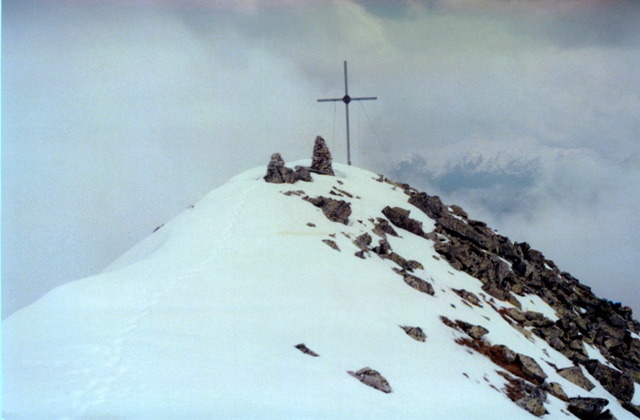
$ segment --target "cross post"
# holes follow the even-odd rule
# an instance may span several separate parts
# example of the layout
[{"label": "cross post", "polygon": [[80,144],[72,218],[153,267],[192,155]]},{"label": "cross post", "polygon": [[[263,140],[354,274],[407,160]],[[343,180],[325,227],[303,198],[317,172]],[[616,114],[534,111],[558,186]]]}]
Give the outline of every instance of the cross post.
[{"label": "cross post", "polygon": [[348,165],[351,166],[350,147],[350,139],[349,116],[349,104],[351,101],[374,100],[378,97],[350,97],[348,93],[347,63],[347,61],[344,61],[344,69],[345,91],[345,95],[341,98],[318,99],[317,102],[336,102],[341,101],[345,103],[346,115],[346,129],[347,151]]}]

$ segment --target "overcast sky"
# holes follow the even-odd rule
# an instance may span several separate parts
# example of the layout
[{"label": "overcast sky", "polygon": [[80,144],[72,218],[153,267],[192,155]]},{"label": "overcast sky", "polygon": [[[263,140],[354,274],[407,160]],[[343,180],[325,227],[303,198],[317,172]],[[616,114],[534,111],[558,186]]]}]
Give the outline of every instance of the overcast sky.
[{"label": "overcast sky", "polygon": [[640,190],[640,9],[638,2],[606,0],[415,0],[399,1],[187,0],[4,1],[2,4],[2,313],[4,317],[62,283],[95,274],[140,240],[236,173],[268,163],[271,152],[280,152],[286,161],[309,158],[316,134],[324,135],[337,161],[345,162],[343,104],[317,103],[315,99],[343,96],[343,59],[349,62],[349,88],[351,96],[378,96],[377,102],[351,103],[353,164],[403,180],[442,196],[445,202],[461,204],[473,218],[484,220],[516,242],[527,241],[602,296],[631,306],[640,315]]}]

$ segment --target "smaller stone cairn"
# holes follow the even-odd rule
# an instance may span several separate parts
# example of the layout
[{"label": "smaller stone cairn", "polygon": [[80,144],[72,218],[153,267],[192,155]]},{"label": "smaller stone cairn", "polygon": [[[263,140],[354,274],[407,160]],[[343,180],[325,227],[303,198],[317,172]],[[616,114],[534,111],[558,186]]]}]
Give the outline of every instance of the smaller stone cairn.
[{"label": "smaller stone cairn", "polygon": [[316,136],[313,152],[311,170],[318,173],[328,175],[335,175],[332,166],[332,157],[328,147],[327,146],[325,140],[320,136]]},{"label": "smaller stone cairn", "polygon": [[310,168],[301,166],[296,166],[294,170],[285,166],[284,160],[278,152],[273,154],[267,167],[267,173],[264,178],[266,182],[279,184],[284,183],[294,183],[300,180],[308,182],[312,182],[311,172],[317,173],[323,175],[335,175],[332,166],[332,156],[324,140],[321,136],[317,136],[315,141],[312,158],[312,164]]},{"label": "smaller stone cairn", "polygon": [[308,168],[298,166],[293,170],[285,166],[284,160],[279,153],[274,153],[271,157],[270,161],[267,167],[267,173],[264,178],[265,181],[271,183],[290,183],[292,184],[300,180],[309,182],[312,181]]}]

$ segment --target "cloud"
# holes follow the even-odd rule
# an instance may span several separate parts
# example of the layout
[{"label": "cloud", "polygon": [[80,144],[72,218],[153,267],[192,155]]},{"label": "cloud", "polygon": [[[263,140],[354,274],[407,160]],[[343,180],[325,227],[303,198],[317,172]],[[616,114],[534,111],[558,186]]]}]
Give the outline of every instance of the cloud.
[{"label": "cloud", "polygon": [[[640,251],[633,237],[620,232],[637,227],[639,204],[633,197],[640,168],[638,137],[640,20],[632,3],[549,1],[407,1],[391,8],[388,2],[315,1],[181,2],[154,1],[129,2],[105,1],[90,2],[3,2],[3,316],[65,281],[97,273],[120,254],[210,190],[244,169],[265,164],[272,152],[281,152],[287,161],[307,157],[315,134],[325,135],[338,161],[345,161],[343,107],[314,101],[343,94],[342,61],[349,60],[349,88],[352,95],[379,96],[377,101],[351,107],[354,163],[393,176],[391,162],[419,152],[446,177],[430,186],[441,189],[453,200],[466,196],[469,209],[518,240],[542,231],[530,241],[553,259],[555,253],[586,268],[595,265],[567,246],[598,234],[608,249],[620,249],[618,256],[605,252],[600,265],[631,285],[634,274],[631,254]],[[475,179],[461,169],[446,171],[441,162],[459,162],[467,151],[478,149],[488,162],[513,162],[502,172]],[[517,160],[503,158],[514,148],[521,152]],[[604,278],[589,276],[598,268],[588,269],[586,283]]]}]

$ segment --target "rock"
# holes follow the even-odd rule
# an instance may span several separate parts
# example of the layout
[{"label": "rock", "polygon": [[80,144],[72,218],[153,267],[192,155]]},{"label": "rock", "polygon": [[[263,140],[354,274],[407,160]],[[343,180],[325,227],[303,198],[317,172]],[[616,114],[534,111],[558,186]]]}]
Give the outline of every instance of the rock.
[{"label": "rock", "polygon": [[394,272],[403,276],[403,279],[406,284],[419,291],[433,296],[436,295],[432,285],[426,281],[416,276],[410,274],[404,271],[393,268]]},{"label": "rock", "polygon": [[626,403],[622,405],[626,410],[633,414],[637,417],[640,418],[640,406],[630,403]]},{"label": "rock", "polygon": [[387,379],[383,376],[377,371],[368,367],[366,367],[361,369],[356,372],[348,371],[349,374],[359,380],[363,383],[385,393],[391,393],[392,389]]},{"label": "rock", "polygon": [[426,340],[426,335],[420,327],[400,326],[407,334],[408,335],[414,339],[421,342],[425,342]]},{"label": "rock", "polygon": [[347,225],[349,216],[351,215],[351,210],[350,203],[342,200],[338,200],[321,196],[315,198],[305,197],[303,199],[322,209],[323,213],[329,220]]},{"label": "rock", "polygon": [[377,222],[373,230],[374,233],[386,239],[386,235],[388,234],[392,236],[398,237],[398,235],[394,228],[392,227],[386,219],[381,218],[377,218]]},{"label": "rock", "polygon": [[378,243],[378,246],[372,248],[372,251],[382,256],[385,256],[389,254],[391,250],[391,247],[389,243],[386,239],[380,239]]},{"label": "rock", "polygon": [[556,382],[546,382],[543,384],[543,388],[548,392],[563,401],[568,402],[569,400],[567,395],[560,384]]},{"label": "rock", "polygon": [[387,259],[388,258],[400,266],[404,270],[411,272],[416,269],[425,269],[419,262],[412,260],[407,260],[395,252],[391,252],[387,255]]},{"label": "rock", "polygon": [[294,347],[298,349],[302,352],[313,357],[319,357],[319,355],[308,348],[304,343],[301,343],[297,345]]},{"label": "rock", "polygon": [[426,233],[422,230],[422,223],[416,220],[409,217],[410,211],[403,209],[399,207],[392,207],[387,206],[381,211],[389,220],[392,224],[398,227],[408,231],[415,234],[419,236],[426,237]]},{"label": "rock", "polygon": [[516,361],[522,369],[523,373],[535,383],[541,384],[546,380],[547,376],[542,369],[534,359],[528,356],[521,354],[517,354]]},{"label": "rock", "polygon": [[538,399],[534,397],[527,395],[516,401],[515,402],[518,406],[526,410],[535,416],[540,417],[546,414],[546,410],[542,402]]},{"label": "rock", "polygon": [[595,386],[583,373],[579,366],[574,366],[572,367],[564,368],[557,371],[558,374],[567,380],[584,389],[587,391],[591,391]]},{"label": "rock", "polygon": [[577,397],[569,399],[568,410],[577,417],[584,420],[591,419],[598,419],[604,408],[609,402],[608,400],[601,398],[593,398]]},{"label": "rock", "polygon": [[462,299],[467,301],[472,304],[476,306],[481,307],[483,306],[480,300],[474,293],[466,291],[467,290],[461,289],[452,289],[455,293],[459,295]]},{"label": "rock", "polygon": [[313,151],[312,160],[311,170],[320,174],[329,175],[335,175],[332,166],[332,157],[324,139],[318,135],[315,140]]},{"label": "rock", "polygon": [[541,387],[534,386],[522,379],[514,377],[508,374],[499,372],[500,375],[509,381],[505,385],[505,394],[520,407],[534,415],[540,417],[547,413],[543,403],[547,401],[547,392]]},{"label": "rock", "polygon": [[505,345],[495,345],[491,347],[496,353],[496,357],[503,361],[504,364],[511,364],[515,363],[518,354]]},{"label": "rock", "polygon": [[340,249],[336,242],[332,240],[328,239],[325,239],[321,241],[328,245],[335,250],[340,251]]},{"label": "rock", "polygon": [[584,365],[588,372],[598,380],[605,389],[617,398],[624,403],[628,403],[632,400],[634,393],[634,382],[631,376],[615,369],[609,367],[594,359],[585,361]]},{"label": "rock", "polygon": [[353,242],[356,247],[365,252],[369,250],[369,246],[372,242],[372,238],[368,233],[364,233],[356,238]]},{"label": "rock", "polygon": [[489,333],[489,330],[479,325],[473,325],[466,322],[459,320],[455,320],[456,324],[469,336],[474,339],[479,339],[485,335]]}]

